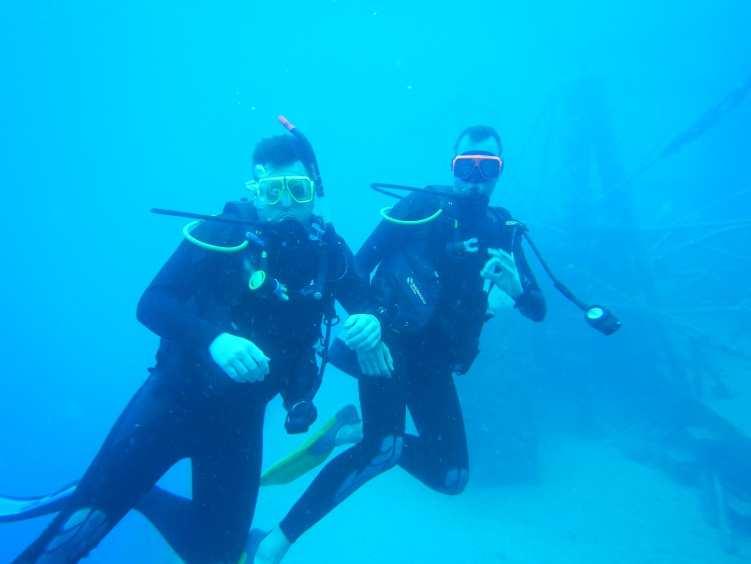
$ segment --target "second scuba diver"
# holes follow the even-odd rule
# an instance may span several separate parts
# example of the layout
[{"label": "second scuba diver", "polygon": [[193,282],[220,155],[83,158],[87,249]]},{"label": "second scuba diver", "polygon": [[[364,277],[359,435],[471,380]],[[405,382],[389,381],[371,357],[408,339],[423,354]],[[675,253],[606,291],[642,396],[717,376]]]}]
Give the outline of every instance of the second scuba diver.
[{"label": "second scuba diver", "polygon": [[[447,494],[461,494],[468,480],[469,462],[463,418],[453,379],[454,374],[468,372],[479,350],[479,335],[488,315],[489,302],[504,294],[524,316],[540,322],[546,314],[545,302],[523,254],[521,227],[504,208],[489,207],[489,200],[503,169],[502,146],[499,135],[491,127],[477,126],[466,129],[457,139],[452,164],[454,186],[441,191],[420,190],[405,197],[389,211],[382,210],[383,219],[358,252],[355,260],[362,273],[373,273],[372,286],[378,297],[380,316],[384,321],[383,342],[353,360],[344,343],[352,345],[346,334],[333,344],[331,362],[358,377],[363,421],[363,440],[329,462],[278,526],[261,541],[255,558],[257,563],[278,563],[299,537],[367,481],[397,465],[434,490]],[[418,434],[405,432],[406,409],[411,412]],[[394,367],[392,378],[374,377],[385,364]]]},{"label": "second scuba diver", "polygon": [[[134,507],[152,521],[183,560],[193,563],[227,563],[242,560],[258,493],[262,454],[262,437],[265,405],[280,392],[288,409],[287,428],[289,432],[304,432],[316,416],[311,401],[320,383],[321,371],[316,362],[315,347],[322,339],[322,321],[330,331],[336,299],[352,314],[344,324],[343,334],[357,355],[378,346],[381,330],[366,281],[358,276],[349,247],[314,211],[316,198],[321,192],[320,177],[310,145],[288,122],[283,122],[293,134],[264,139],[255,147],[251,202],[228,202],[221,217],[187,227],[184,241],[147,288],[138,305],[138,319],[161,338],[155,368],[118,419],[86,473],[46,530],[15,562],[75,563],[93,550],[126,513]],[[192,464],[192,499],[185,499],[155,487],[155,483],[174,463],[188,457]]]}]

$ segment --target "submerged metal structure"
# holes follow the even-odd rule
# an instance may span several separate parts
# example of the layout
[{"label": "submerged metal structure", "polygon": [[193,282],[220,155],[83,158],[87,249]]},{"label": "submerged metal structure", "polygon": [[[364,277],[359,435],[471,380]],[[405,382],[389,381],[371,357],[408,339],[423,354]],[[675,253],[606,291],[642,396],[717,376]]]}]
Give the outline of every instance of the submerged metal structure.
[{"label": "submerged metal structure", "polygon": [[[611,303],[624,321],[624,330],[612,339],[603,339],[572,323],[575,313],[549,290],[545,292],[551,309],[547,324],[530,327],[509,316],[484,337],[485,358],[478,363],[478,381],[462,383],[470,436],[475,438],[474,457],[500,482],[536,477],[538,438],[544,429],[615,438],[626,455],[659,468],[681,483],[697,488],[709,521],[718,527],[728,552],[736,549],[735,534],[751,532],[751,423],[735,416],[751,399],[751,383],[745,385],[751,364],[751,287],[741,275],[751,269],[751,255],[741,240],[751,241],[751,184],[717,187],[697,183],[693,188],[696,203],[706,194],[706,205],[678,201],[677,210],[645,188],[659,186],[704,139],[703,135],[734,124],[728,117],[751,104],[751,77],[662,144],[638,166],[625,167],[606,88],[596,79],[580,80],[549,104],[532,139],[537,143],[527,163],[529,175],[524,181],[525,197],[533,199],[541,214],[526,219],[563,279]],[[664,192],[674,199],[677,192],[669,183]],[[499,455],[511,463],[512,470],[495,460]]]}]

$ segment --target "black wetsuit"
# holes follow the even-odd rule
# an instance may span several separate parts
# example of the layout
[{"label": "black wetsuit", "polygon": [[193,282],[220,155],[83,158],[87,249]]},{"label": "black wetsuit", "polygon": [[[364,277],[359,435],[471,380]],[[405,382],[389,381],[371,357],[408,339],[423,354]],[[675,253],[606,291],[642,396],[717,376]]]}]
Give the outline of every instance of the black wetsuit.
[{"label": "black wetsuit", "polygon": [[[242,252],[231,254],[209,251],[184,241],[142,295],[138,308],[138,320],[161,337],[156,366],[121,415],[66,506],[43,533],[17,560],[21,562],[75,562],[87,554],[128,511],[135,507],[151,519],[180,556],[188,562],[212,563],[237,562],[242,553],[255,508],[261,468],[263,419],[267,402],[281,391],[287,405],[312,397],[319,385],[314,346],[320,339],[323,314],[336,298],[350,311],[366,311],[369,289],[353,268],[354,258],[343,240],[329,228],[318,242],[310,239],[302,229],[285,224],[258,229],[268,254],[266,272],[288,286],[289,302],[249,289],[250,272],[258,265],[260,251],[252,245]],[[210,358],[209,345],[223,331],[250,339],[270,357],[270,372],[261,383],[239,383],[227,377]],[[153,486],[176,461],[188,457],[192,464],[192,500],[178,497]],[[248,228],[209,221],[194,232],[199,239],[225,245],[241,242]],[[226,217],[254,218],[252,207],[242,202],[225,207]],[[322,300],[302,295],[324,279]]]},{"label": "black wetsuit", "polygon": [[[524,290],[515,303],[522,314],[538,322],[545,316],[545,303],[522,252],[520,234],[505,222],[511,217],[504,209],[487,207],[487,202],[480,199],[463,202],[441,200],[434,195],[413,194],[400,202],[390,213],[401,220],[429,217],[439,206],[445,207],[442,216],[425,226],[405,226],[383,221],[357,254],[356,261],[361,271],[369,273],[380,264],[373,281],[376,290],[383,290],[381,282],[391,275],[418,283],[414,295],[432,306],[420,314],[399,311],[398,291],[381,292],[384,318],[389,319],[384,336],[394,355],[395,371],[391,378],[358,378],[364,428],[364,440],[329,462],[281,523],[282,531],[293,542],[340,502],[368,480],[397,464],[431,488],[447,494],[459,494],[468,480],[468,455],[463,418],[453,379],[454,372],[466,372],[476,356],[481,329],[486,319],[487,298],[480,272],[488,257],[487,248],[500,248],[513,253]],[[480,253],[463,252],[462,242],[474,237],[479,239]],[[410,410],[418,435],[405,434],[406,409]],[[336,342],[331,361],[344,366],[344,348]]]}]

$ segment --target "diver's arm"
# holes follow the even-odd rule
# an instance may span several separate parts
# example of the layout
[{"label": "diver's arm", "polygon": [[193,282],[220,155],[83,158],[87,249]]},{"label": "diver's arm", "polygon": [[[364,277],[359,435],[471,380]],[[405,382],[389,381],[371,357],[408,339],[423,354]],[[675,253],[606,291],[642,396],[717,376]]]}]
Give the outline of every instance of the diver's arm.
[{"label": "diver's arm", "polygon": [[514,260],[519,273],[522,287],[522,292],[515,300],[515,306],[525,317],[538,322],[544,320],[546,313],[546,305],[543,295],[531,270],[524,254],[520,239],[513,250]]},{"label": "diver's arm", "polygon": [[209,252],[183,241],[177,249],[164,265],[140,298],[137,309],[137,319],[149,329],[161,337],[186,343],[207,350],[216,337],[227,329],[200,317],[189,304],[190,298],[207,283],[206,269],[211,258]]},{"label": "diver's arm", "polygon": [[[226,259],[229,255],[202,248],[184,240],[168,260],[142,295],[137,308],[137,318],[142,324],[161,337],[183,342],[207,351],[221,334],[231,332],[230,323],[222,324],[204,319],[197,312],[192,298],[216,286],[223,277],[216,275],[227,267]],[[236,224],[208,221],[199,224],[191,231],[191,235],[200,241],[225,247],[232,247],[244,240],[244,230]],[[246,209],[248,205],[240,202],[227,202],[219,217],[235,220],[254,220]]]},{"label": "diver's arm", "polygon": [[344,240],[337,236],[334,244],[337,246],[336,252],[337,258],[336,262],[339,270],[333,289],[335,298],[349,314],[360,313],[370,313],[377,314],[377,309],[372,297],[367,274],[358,268],[358,264],[351,250]]},{"label": "diver's arm", "polygon": [[357,270],[352,253],[344,241],[340,240],[340,259],[344,264],[344,270],[335,284],[334,295],[350,316],[343,324],[343,330],[339,337],[352,349],[356,351],[371,349],[379,343],[381,338],[383,308],[374,299],[367,278]]},{"label": "diver's arm", "polygon": [[394,369],[394,363],[389,348],[382,340],[383,313],[384,309],[373,298],[368,279],[357,270],[354,257],[344,241],[342,241],[342,254],[348,269],[339,280],[335,295],[347,311],[352,314],[343,324],[343,330],[338,337],[355,352],[363,375],[389,377]]}]

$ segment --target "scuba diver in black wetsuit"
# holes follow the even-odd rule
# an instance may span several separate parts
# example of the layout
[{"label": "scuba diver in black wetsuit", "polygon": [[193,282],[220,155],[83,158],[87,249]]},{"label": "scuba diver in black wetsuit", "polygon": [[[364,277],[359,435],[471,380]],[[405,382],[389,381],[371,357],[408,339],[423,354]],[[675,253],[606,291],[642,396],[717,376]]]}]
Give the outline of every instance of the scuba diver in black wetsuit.
[{"label": "scuba diver in black wetsuit", "polygon": [[[233,563],[245,558],[244,550],[259,488],[264,412],[269,400],[281,392],[288,410],[287,431],[302,432],[316,419],[312,401],[322,375],[315,358],[315,345],[320,342],[323,319],[330,330],[335,299],[353,314],[343,323],[345,337],[354,349],[371,349],[380,342],[380,321],[367,311],[374,311],[366,281],[357,274],[349,247],[314,211],[316,196],[322,194],[317,166],[308,141],[287,122],[283,122],[293,134],[261,140],[254,152],[254,180],[248,184],[253,201],[228,203],[219,219],[191,224],[184,231],[187,241],[183,242],[144,293],[138,305],[138,319],[162,338],[155,368],[120,416],[75,491],[64,501],[58,515],[41,535],[15,562],[75,563],[88,554],[130,509],[136,508],[152,521],[184,561],[202,563]],[[185,499],[155,487],[155,483],[176,461],[188,457],[192,464],[192,499]]]},{"label": "scuba diver in black wetsuit", "polygon": [[[488,207],[489,199],[503,169],[501,139],[492,128],[479,126],[466,129],[457,139],[452,167],[454,175],[454,189],[443,193],[418,192],[405,197],[393,209],[381,211],[384,218],[356,255],[357,266],[366,274],[376,269],[372,282],[384,324],[384,341],[374,348],[358,353],[358,363],[346,353],[346,336],[332,345],[331,362],[358,376],[363,420],[363,440],[328,463],[280,524],[261,541],[254,562],[277,563],[300,536],[367,481],[397,464],[437,492],[459,495],[467,484],[469,465],[464,423],[452,375],[467,372],[476,357],[481,329],[488,317],[489,303],[504,293],[526,317],[539,322],[545,317],[546,305],[522,252],[520,226],[505,209]],[[405,433],[406,408],[410,410],[418,435]],[[394,371],[390,379],[372,375],[392,366],[392,354]]]}]

